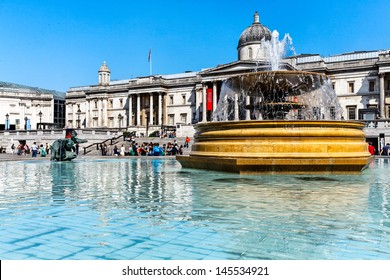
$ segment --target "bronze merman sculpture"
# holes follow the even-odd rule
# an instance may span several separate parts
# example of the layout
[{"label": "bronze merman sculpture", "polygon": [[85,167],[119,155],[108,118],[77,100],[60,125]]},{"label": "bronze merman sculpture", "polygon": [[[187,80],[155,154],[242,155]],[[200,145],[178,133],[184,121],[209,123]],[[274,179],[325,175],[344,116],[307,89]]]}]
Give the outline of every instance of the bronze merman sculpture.
[{"label": "bronze merman sculpture", "polygon": [[51,146],[51,161],[69,161],[77,157],[77,155],[75,151],[74,145],[87,142],[87,140],[77,138],[77,132],[74,130],[67,134],[67,135],[65,139],[59,139],[53,142]]}]

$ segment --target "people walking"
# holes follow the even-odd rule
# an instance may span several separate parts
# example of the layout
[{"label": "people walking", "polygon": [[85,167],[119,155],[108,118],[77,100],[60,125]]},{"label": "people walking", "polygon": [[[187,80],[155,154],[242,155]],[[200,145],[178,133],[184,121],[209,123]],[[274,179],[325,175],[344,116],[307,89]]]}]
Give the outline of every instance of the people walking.
[{"label": "people walking", "polygon": [[381,150],[380,155],[385,156],[389,156],[390,146],[389,142],[388,144],[387,142],[386,144]]}]

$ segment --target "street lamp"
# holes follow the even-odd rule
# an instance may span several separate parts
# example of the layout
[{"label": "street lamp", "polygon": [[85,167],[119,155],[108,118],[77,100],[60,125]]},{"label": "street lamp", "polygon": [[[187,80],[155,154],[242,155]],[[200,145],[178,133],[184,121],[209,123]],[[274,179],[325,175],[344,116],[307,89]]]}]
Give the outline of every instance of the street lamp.
[{"label": "street lamp", "polygon": [[148,137],[149,123],[149,113],[150,113],[149,109],[147,109],[145,110],[146,116],[146,137]]},{"label": "street lamp", "polygon": [[25,121],[25,130],[27,130],[27,124],[28,118],[26,115],[24,119]]},{"label": "street lamp", "polygon": [[5,130],[8,130],[9,128],[9,114],[8,113],[5,115],[6,119]]},{"label": "street lamp", "polygon": [[79,108],[77,112],[78,120],[78,127],[76,128],[80,128],[80,117],[81,111]]},{"label": "street lamp", "polygon": [[43,113],[41,111],[38,113],[40,120],[39,126],[42,130],[42,117]]},{"label": "street lamp", "polygon": [[118,114],[119,124],[119,129],[121,129],[121,125],[123,117],[121,114],[121,113]]}]

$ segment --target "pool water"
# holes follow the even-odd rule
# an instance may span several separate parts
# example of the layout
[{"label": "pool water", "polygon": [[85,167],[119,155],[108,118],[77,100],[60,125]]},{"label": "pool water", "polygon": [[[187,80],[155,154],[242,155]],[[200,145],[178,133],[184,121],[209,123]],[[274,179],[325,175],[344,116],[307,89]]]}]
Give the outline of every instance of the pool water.
[{"label": "pool water", "polygon": [[77,159],[71,162],[26,161],[0,163],[0,259],[104,260],[109,259],[125,260],[132,259],[142,260],[269,259],[296,260],[390,259],[390,167],[387,159],[378,159],[360,175],[241,175],[210,171],[182,169],[179,163],[173,158],[142,158],[87,160]]}]

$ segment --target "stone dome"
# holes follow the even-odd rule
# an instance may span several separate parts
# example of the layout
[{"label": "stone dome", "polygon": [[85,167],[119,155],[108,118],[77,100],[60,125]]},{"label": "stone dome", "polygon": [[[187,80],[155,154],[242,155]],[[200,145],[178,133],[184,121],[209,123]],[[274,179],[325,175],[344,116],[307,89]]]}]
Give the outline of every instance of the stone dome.
[{"label": "stone dome", "polygon": [[259,20],[259,16],[257,12],[255,12],[254,16],[254,20],[253,24],[245,29],[242,33],[239,39],[238,47],[236,48],[240,49],[240,48],[249,44],[258,43],[262,40],[264,39],[265,40],[270,41],[272,36],[270,30],[265,26],[261,24]]},{"label": "stone dome", "polygon": [[110,71],[107,65],[106,66],[106,62],[104,61],[99,70],[99,72],[110,72]]}]

